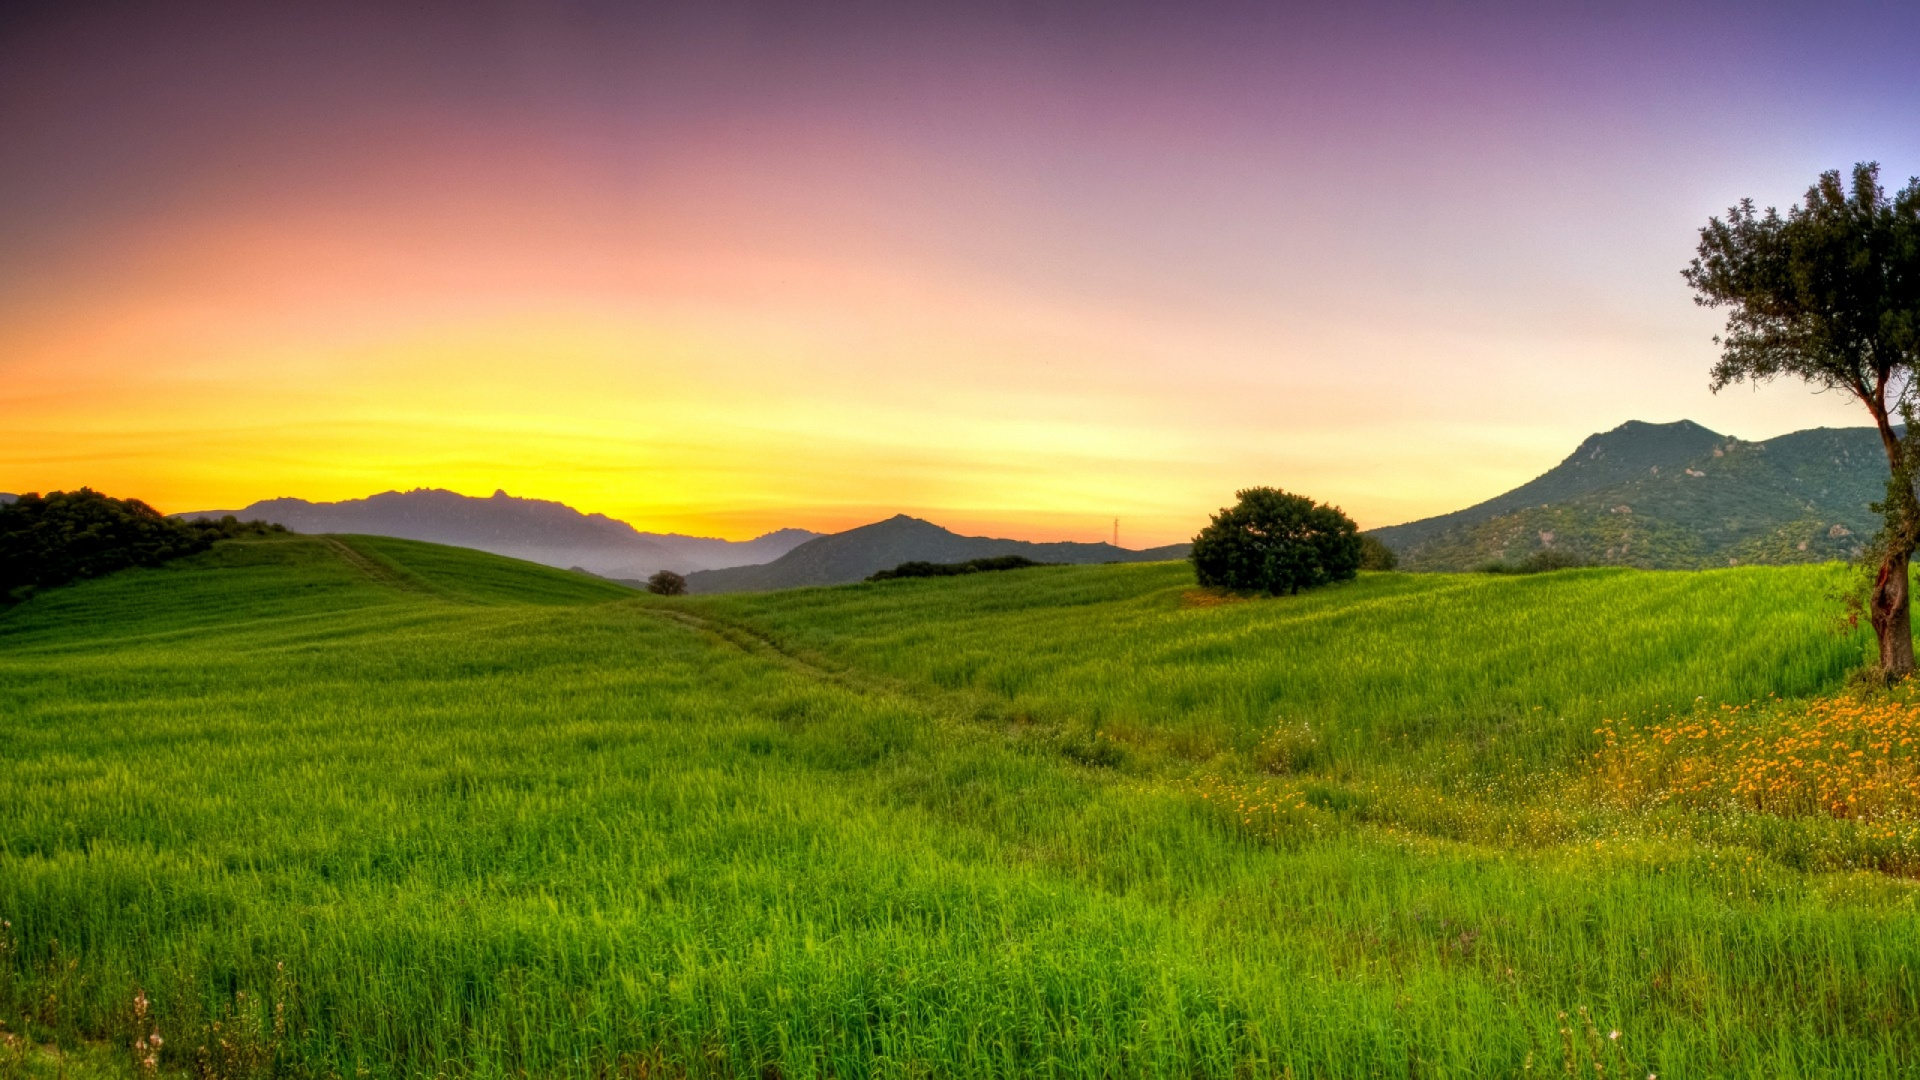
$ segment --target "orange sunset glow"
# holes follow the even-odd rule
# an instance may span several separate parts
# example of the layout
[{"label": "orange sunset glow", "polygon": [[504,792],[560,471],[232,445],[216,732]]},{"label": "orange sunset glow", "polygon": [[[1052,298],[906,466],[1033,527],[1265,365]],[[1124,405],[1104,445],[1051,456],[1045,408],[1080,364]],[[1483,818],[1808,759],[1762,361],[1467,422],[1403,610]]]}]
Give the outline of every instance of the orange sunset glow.
[{"label": "orange sunset glow", "polygon": [[1118,517],[1128,546],[1182,541],[1239,487],[1271,483],[1338,503],[1369,527],[1455,509],[1540,473],[1589,433],[1632,419],[1691,419],[1746,438],[1855,419],[1850,404],[1780,387],[1715,397],[1704,386],[1715,318],[1694,308],[1678,279],[1699,217],[1762,181],[1866,156],[1849,128],[1798,118],[1819,132],[1787,153],[1681,130],[1648,105],[1691,85],[1684,57],[1655,58],[1627,83],[1597,81],[1609,42],[1571,68],[1552,60],[1572,43],[1546,15],[1516,25],[1546,53],[1509,50],[1474,26],[1407,21],[1334,67],[1311,44],[1358,33],[1336,18],[1169,22],[1144,8],[1074,30],[1009,18],[874,16],[856,34],[743,10],[674,24],[560,8],[473,15],[456,34],[405,12],[343,5],[329,18],[245,8],[210,31],[151,11],[87,22],[26,19],[0,39],[5,253],[0,255],[0,491],[95,487],[180,512],[288,495],[324,501],[421,486],[549,498],[653,528],[739,538],[787,525],[830,531],[904,511],[962,530],[1031,539],[1101,539]]}]

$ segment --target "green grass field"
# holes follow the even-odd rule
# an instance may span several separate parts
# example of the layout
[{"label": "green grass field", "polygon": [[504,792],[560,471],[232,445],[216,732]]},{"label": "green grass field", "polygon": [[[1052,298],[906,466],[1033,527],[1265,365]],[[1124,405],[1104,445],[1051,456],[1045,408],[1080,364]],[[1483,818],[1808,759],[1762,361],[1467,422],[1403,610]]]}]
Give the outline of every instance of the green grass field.
[{"label": "green grass field", "polygon": [[[158,1028],[158,1070],[210,1076],[1357,1076],[1887,1076],[1920,1071],[1920,928],[1905,847],[1850,821],[1622,806],[1601,797],[1590,766],[1601,721],[1837,690],[1868,642],[1838,625],[1836,566],[1673,573],[1597,570],[1524,577],[1377,575],[1296,598],[1230,602],[1195,591],[1185,565],[1058,567],[774,594],[669,599],[489,556],[391,539],[290,537],[226,543],[199,557],[45,593],[0,616],[0,1030],[135,1074],[150,1071],[122,1047]],[[51,1076],[57,1056],[25,1057],[11,1045],[0,1071]]]}]

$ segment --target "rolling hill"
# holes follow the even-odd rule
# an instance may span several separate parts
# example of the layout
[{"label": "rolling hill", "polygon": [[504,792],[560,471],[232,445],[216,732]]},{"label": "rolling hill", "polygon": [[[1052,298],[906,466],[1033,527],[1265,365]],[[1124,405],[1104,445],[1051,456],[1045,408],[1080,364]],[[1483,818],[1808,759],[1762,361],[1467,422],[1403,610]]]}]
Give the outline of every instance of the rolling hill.
[{"label": "rolling hill", "polygon": [[1877,434],[1872,428],[1810,429],[1755,443],[1726,437],[1689,421],[1660,424],[1635,421],[1590,437],[1554,469],[1512,491],[1460,511],[1371,532],[1399,553],[1403,570],[1464,570],[1493,561],[1516,560],[1545,549],[1564,551],[1593,563],[1664,569],[1699,568],[1747,563],[1786,564],[1850,558],[1878,526],[1867,504],[1882,498],[1888,470]]},{"label": "rolling hill", "polygon": [[768,564],[704,571],[687,576],[690,593],[757,591],[851,583],[908,561],[947,563],[998,556],[1019,555],[1044,563],[1085,564],[1116,562],[1146,562],[1185,558],[1187,544],[1140,550],[1123,549],[1107,543],[1041,543],[959,535],[930,522],[904,515],[807,541]]},{"label": "rolling hill", "polygon": [[475,498],[440,489],[417,489],[404,492],[390,491],[362,499],[316,503],[294,497],[259,501],[236,511],[194,511],[181,517],[218,517],[229,513],[244,520],[265,520],[302,533],[345,533],[386,536],[465,547],[561,568],[580,568],[610,579],[641,579],[660,569],[687,572],[771,561],[820,534],[798,529],[782,529],[745,542],[638,531],[627,523],[601,514],[584,514],[560,502],[513,497],[497,490],[491,498]]},{"label": "rolling hill", "polygon": [[[85,581],[0,612],[0,1019],[0,1074],[53,1077],[948,1077],[1531,1076],[1901,1076],[1920,1064],[1913,820],[1621,801],[1595,760],[1606,719],[1648,713],[1769,732],[1746,702],[1835,689],[1868,645],[1864,629],[1834,633],[1829,596],[1844,572],[1824,565],[1666,575],[1605,568],[1534,576],[1376,574],[1297,597],[1219,602],[1180,563],[1050,567],[819,590],[667,598],[484,553],[386,538],[294,535],[238,540],[168,564]],[[136,1002],[150,1003],[158,1069],[141,1071],[124,1051]],[[91,1047],[118,1067],[90,1075],[72,1067]]]}]

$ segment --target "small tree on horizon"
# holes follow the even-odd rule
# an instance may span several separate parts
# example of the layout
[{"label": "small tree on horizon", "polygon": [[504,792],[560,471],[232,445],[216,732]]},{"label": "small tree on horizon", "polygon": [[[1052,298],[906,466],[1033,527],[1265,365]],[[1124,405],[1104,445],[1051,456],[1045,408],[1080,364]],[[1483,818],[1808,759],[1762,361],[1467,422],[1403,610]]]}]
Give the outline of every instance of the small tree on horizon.
[{"label": "small tree on horizon", "polygon": [[1398,567],[1398,556],[1394,549],[1370,533],[1362,533],[1360,537],[1362,555],[1359,568],[1363,570],[1376,571],[1392,571]]},{"label": "small tree on horizon", "polygon": [[1784,218],[1773,207],[1760,214],[1747,199],[1701,229],[1697,256],[1682,273],[1702,306],[1730,308],[1710,386],[1714,392],[1740,380],[1759,384],[1785,374],[1824,390],[1845,391],[1866,405],[1881,438],[1891,473],[1886,501],[1875,505],[1885,522],[1868,555],[1877,563],[1867,597],[1868,614],[1878,642],[1880,671],[1888,678],[1906,677],[1914,668],[1909,589],[1909,560],[1920,537],[1920,507],[1913,488],[1920,448],[1895,430],[1894,417],[1913,413],[1916,369],[1920,367],[1920,178],[1914,179],[1890,201],[1880,186],[1878,164],[1856,164],[1849,193],[1838,171],[1826,171]]},{"label": "small tree on horizon", "polygon": [[647,579],[646,587],[649,592],[659,595],[670,596],[687,594],[687,581],[682,575],[666,570],[661,570],[656,572]]},{"label": "small tree on horizon", "polygon": [[1297,594],[1303,589],[1357,577],[1364,548],[1356,524],[1337,508],[1273,488],[1259,487],[1236,492],[1237,504],[1214,515],[1210,524],[1195,537],[1189,557],[1201,585],[1274,595]]}]

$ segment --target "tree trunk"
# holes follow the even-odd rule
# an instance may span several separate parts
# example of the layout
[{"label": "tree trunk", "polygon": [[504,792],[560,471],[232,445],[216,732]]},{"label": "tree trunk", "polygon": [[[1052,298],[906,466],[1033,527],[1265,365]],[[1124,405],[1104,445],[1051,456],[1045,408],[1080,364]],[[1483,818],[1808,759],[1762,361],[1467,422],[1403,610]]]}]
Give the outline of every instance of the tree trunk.
[{"label": "tree trunk", "polygon": [[1879,570],[1870,601],[1870,617],[1879,645],[1880,666],[1883,674],[1890,679],[1904,678],[1914,670],[1914,652],[1912,639],[1909,590],[1909,554],[1901,549],[1887,552]]},{"label": "tree trunk", "polygon": [[[1913,536],[1914,521],[1904,517],[1915,512],[1911,491],[1896,499],[1895,483],[1889,482],[1887,516],[1882,535],[1887,545],[1869,600],[1869,615],[1878,643],[1881,674],[1890,680],[1904,678],[1914,671],[1914,654],[1911,627],[1909,570],[1910,552],[1907,540]],[[1892,481],[1908,476],[1903,467],[1905,449],[1900,435],[1895,432],[1885,405],[1883,390],[1872,395],[1860,395],[1873,415],[1887,455]]]}]

